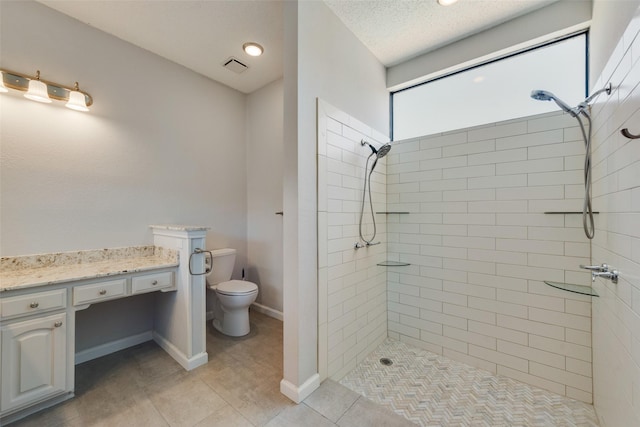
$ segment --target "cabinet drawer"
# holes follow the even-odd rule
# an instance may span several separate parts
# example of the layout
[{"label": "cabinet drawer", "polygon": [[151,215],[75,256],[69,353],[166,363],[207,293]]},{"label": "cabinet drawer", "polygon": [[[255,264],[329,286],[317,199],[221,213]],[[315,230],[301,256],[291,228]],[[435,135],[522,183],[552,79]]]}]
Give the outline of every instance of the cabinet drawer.
[{"label": "cabinet drawer", "polygon": [[135,294],[149,292],[173,286],[173,272],[164,272],[162,273],[152,274],[140,276],[136,276],[132,278],[132,293]]},{"label": "cabinet drawer", "polygon": [[120,279],[73,287],[73,304],[78,305],[103,301],[116,298],[121,297],[126,295],[126,279]]},{"label": "cabinet drawer", "polygon": [[7,318],[15,316],[26,315],[66,308],[66,289],[59,289],[54,291],[38,292],[12,297],[4,298],[0,300],[0,308],[1,318]]}]

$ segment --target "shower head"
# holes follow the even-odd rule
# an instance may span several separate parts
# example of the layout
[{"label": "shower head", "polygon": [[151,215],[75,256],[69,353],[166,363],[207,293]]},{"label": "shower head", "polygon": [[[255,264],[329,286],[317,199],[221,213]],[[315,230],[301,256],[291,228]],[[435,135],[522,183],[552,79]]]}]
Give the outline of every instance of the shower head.
[{"label": "shower head", "polygon": [[387,155],[391,149],[391,145],[388,143],[387,143],[383,145],[377,150],[377,158],[379,159]]},{"label": "shower head", "polygon": [[391,148],[390,144],[387,143],[383,145],[378,149],[377,149],[372,145],[368,142],[363,139],[362,141],[361,139],[361,145],[363,146],[367,144],[372,151],[372,154],[375,154],[377,159],[381,158],[387,155]]},{"label": "shower head", "polygon": [[574,110],[561,100],[556,97],[553,93],[547,91],[541,90],[533,90],[530,96],[534,99],[544,101],[553,101],[564,111],[570,114],[575,117],[576,113]]},{"label": "shower head", "polygon": [[531,98],[538,100],[549,101],[553,99],[553,94],[549,92],[542,90],[533,90],[531,93]]}]

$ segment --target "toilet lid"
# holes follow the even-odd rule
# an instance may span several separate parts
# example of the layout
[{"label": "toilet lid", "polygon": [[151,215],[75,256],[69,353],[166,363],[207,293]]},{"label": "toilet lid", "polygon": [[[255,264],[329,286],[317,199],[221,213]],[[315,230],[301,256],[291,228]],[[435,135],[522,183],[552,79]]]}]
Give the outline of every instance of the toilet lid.
[{"label": "toilet lid", "polygon": [[258,289],[256,284],[248,281],[238,280],[233,280],[220,283],[215,287],[217,291],[224,294],[231,295],[245,294],[257,291]]}]

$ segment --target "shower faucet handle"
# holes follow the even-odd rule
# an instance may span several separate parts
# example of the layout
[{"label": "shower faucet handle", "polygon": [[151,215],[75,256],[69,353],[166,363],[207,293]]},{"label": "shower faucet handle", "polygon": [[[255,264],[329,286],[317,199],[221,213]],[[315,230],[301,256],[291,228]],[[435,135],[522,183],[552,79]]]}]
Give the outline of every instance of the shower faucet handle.
[{"label": "shower faucet handle", "polygon": [[585,269],[596,272],[607,272],[609,271],[609,267],[606,263],[601,265],[596,265],[592,266],[582,265],[578,266],[582,269]]},{"label": "shower faucet handle", "polygon": [[601,277],[605,279],[608,279],[612,281],[612,283],[616,284],[618,283],[619,273],[617,270],[616,270],[601,272],[592,271],[592,282],[596,282],[596,278]]}]

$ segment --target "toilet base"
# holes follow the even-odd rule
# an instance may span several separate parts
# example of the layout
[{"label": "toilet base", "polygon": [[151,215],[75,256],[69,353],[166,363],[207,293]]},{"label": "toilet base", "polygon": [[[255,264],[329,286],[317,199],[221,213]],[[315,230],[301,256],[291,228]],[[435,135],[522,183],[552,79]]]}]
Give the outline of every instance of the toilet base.
[{"label": "toilet base", "polygon": [[250,330],[249,313],[248,308],[245,310],[241,310],[233,312],[226,312],[223,314],[223,318],[222,322],[220,319],[214,318],[212,322],[213,327],[224,335],[235,337],[240,337],[249,334]]}]

